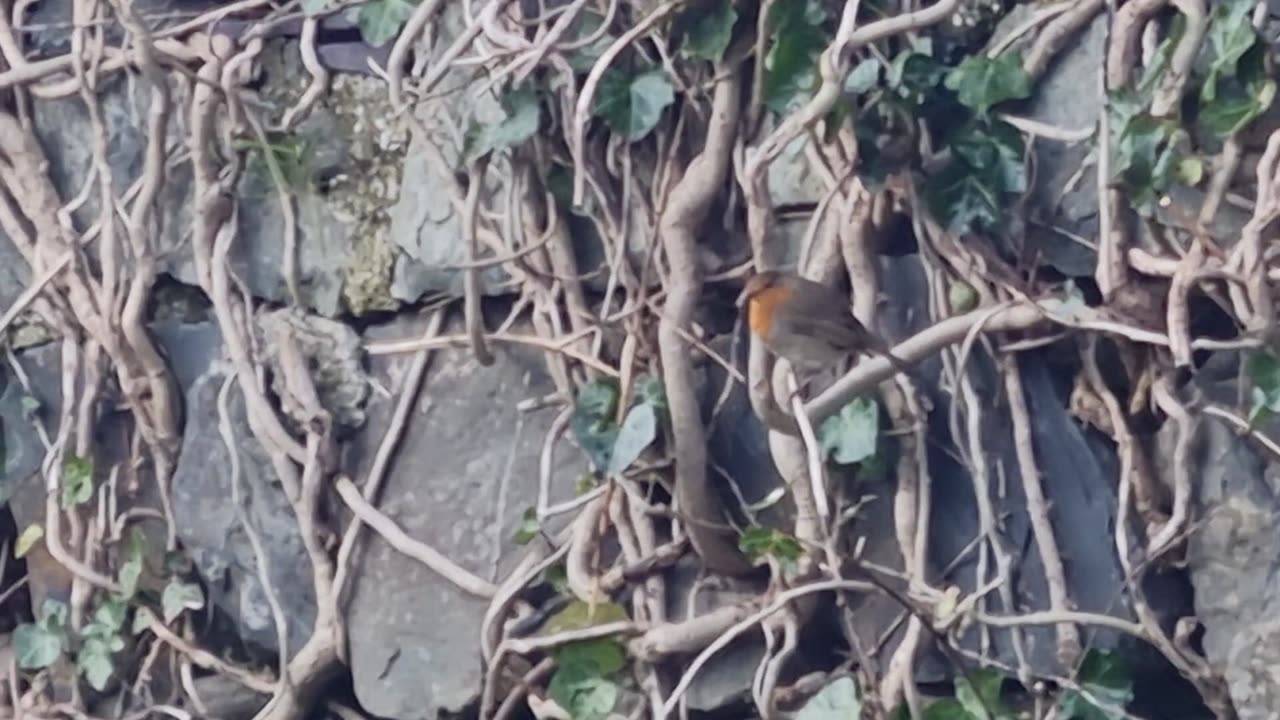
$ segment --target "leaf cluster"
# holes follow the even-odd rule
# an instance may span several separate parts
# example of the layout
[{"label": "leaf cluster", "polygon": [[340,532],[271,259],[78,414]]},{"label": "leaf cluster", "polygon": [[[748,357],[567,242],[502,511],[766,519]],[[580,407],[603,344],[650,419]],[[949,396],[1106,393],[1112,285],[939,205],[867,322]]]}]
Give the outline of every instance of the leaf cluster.
[{"label": "leaf cluster", "polygon": [[[614,708],[621,691],[621,672],[626,664],[625,649],[619,641],[611,637],[602,637],[565,644],[554,651],[557,667],[548,685],[548,695],[575,720],[605,720]],[[582,629],[627,619],[626,611],[617,603],[606,602],[593,605],[574,599],[563,609],[548,619],[538,633],[544,636],[566,631]]]},{"label": "leaf cluster", "polygon": [[[138,584],[143,568],[144,539],[138,528],[132,528],[125,541],[117,579],[121,593],[99,593],[88,619],[75,633],[68,624],[68,606],[58,600],[46,598],[35,621],[18,625],[14,632],[14,643],[18,666],[25,670],[40,670],[51,666],[65,656],[73,659],[76,670],[94,690],[103,691],[118,672],[117,659],[127,646],[124,630],[131,603],[138,600]],[[161,602],[165,623],[173,622],[185,609],[198,609],[204,606],[203,593],[199,586],[172,578],[162,593]],[[26,550],[44,534],[42,529],[38,532],[24,532]],[[140,632],[146,626],[137,622],[143,616],[136,616],[132,634]],[[75,465],[89,466],[91,475],[91,463],[79,460]]]},{"label": "leaf cluster", "polygon": [[1111,92],[1108,98],[1111,156],[1111,181],[1127,189],[1132,207],[1146,215],[1152,214],[1160,197],[1175,183],[1196,185],[1204,176],[1203,162],[1194,150],[1196,145],[1213,152],[1227,139],[1243,130],[1269,108],[1276,95],[1276,83],[1268,65],[1266,46],[1252,24],[1251,15],[1255,4],[1247,0],[1225,0],[1216,4],[1185,95],[1179,108],[1191,123],[1178,116],[1156,117],[1149,110],[1156,90],[1167,77],[1173,52],[1185,38],[1185,21],[1178,15],[1151,61],[1134,84]]},{"label": "leaf cluster", "polygon": [[634,387],[634,400],[620,425],[616,420],[621,392],[616,382],[609,380],[596,380],[582,387],[577,397],[570,426],[576,441],[588,456],[595,468],[607,477],[615,476],[627,470],[657,437],[659,418],[665,416],[667,405],[664,388],[658,379],[646,375],[636,379]]}]

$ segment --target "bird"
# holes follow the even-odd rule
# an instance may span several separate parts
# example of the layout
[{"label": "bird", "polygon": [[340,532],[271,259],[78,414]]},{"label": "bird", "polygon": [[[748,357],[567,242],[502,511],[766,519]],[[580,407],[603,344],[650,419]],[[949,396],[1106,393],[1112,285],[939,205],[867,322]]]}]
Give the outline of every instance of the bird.
[{"label": "bird", "polygon": [[886,343],[877,335],[869,330],[852,314],[848,298],[832,287],[792,274],[775,271],[762,271],[749,278],[738,301],[739,306],[745,303],[748,327],[770,352],[787,360],[794,368],[813,369],[828,367],[850,356],[875,354],[884,356],[897,370],[919,379],[919,375],[908,363],[892,353]]}]

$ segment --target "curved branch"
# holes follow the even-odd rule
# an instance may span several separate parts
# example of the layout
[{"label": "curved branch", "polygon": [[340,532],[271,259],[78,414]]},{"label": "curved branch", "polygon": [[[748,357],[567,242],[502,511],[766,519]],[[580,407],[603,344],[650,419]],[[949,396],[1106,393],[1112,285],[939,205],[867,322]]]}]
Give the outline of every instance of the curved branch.
[{"label": "curved branch", "polygon": [[715,85],[711,117],[704,147],[670,194],[670,203],[661,215],[661,233],[670,269],[667,301],[659,323],[658,340],[672,423],[677,474],[675,496],[681,510],[691,520],[685,525],[694,549],[711,570],[728,574],[742,574],[753,569],[737,548],[736,539],[723,526],[721,504],[708,481],[705,432],[696,395],[691,353],[681,331],[690,325],[701,294],[702,281],[697,254],[697,234],[713,200],[725,182],[736,134],[739,114],[740,74],[716,67],[720,78]]}]

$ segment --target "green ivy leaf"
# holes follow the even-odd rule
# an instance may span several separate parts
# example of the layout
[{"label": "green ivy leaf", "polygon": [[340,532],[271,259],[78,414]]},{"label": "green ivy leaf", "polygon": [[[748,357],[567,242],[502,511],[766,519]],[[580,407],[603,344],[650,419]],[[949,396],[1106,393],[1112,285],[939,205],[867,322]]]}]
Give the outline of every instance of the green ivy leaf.
[{"label": "green ivy leaf", "polygon": [[625,609],[616,603],[610,602],[595,603],[594,607],[583,601],[575,599],[545,621],[539,631],[538,635],[545,636],[569,630],[578,630],[613,622],[624,621],[628,619]]},{"label": "green ivy leaf", "polygon": [[130,529],[124,553],[124,559],[118,572],[118,580],[121,586],[125,597],[132,597],[136,592],[137,586],[143,567],[143,553],[145,545],[145,538],[138,528],[134,527]]},{"label": "green ivy leaf", "polygon": [[123,596],[113,595],[101,600],[95,608],[91,622],[85,625],[81,632],[84,636],[107,638],[117,635],[124,624],[128,609],[128,602]]},{"label": "green ivy leaf", "polygon": [[784,532],[771,528],[754,526],[745,529],[739,540],[739,549],[752,561],[765,557],[773,557],[785,566],[793,566],[803,554],[803,547],[796,538]]},{"label": "green ivy leaf", "polygon": [[363,40],[372,47],[381,47],[395,38],[407,20],[412,16],[416,3],[405,0],[370,0],[359,8],[357,22]]},{"label": "green ivy leaf", "polygon": [[[953,698],[945,698],[928,706],[923,713],[923,720],[981,720],[976,718],[957,700]],[[902,717],[910,717],[910,713],[906,713]]]},{"label": "green ivy leaf", "polygon": [[845,80],[843,87],[845,92],[852,94],[860,94],[865,93],[875,87],[879,81],[881,69],[881,62],[876,57],[869,57],[863,60],[850,71]]},{"label": "green ivy leaf", "polygon": [[468,129],[464,142],[464,154],[472,160],[493,151],[501,150],[517,146],[529,140],[538,130],[541,118],[538,94],[534,88],[527,85],[507,92],[501,99],[500,103],[506,116],[503,120],[493,125],[482,126],[473,123]]},{"label": "green ivy leaf", "polygon": [[634,384],[634,389],[637,400],[642,403],[652,405],[656,411],[665,412],[668,408],[668,404],[664,386],[661,379],[646,374],[639,377]]},{"label": "green ivy leaf", "polygon": [[617,701],[619,689],[613,682],[597,677],[583,677],[572,671],[558,669],[548,685],[548,694],[575,720],[606,720]]},{"label": "green ivy leaf", "polygon": [[66,604],[56,600],[47,598],[43,601],[37,622],[43,627],[50,630],[65,630],[69,610]]},{"label": "green ivy leaf", "polygon": [[579,496],[583,495],[589,492],[599,485],[599,479],[594,473],[586,472],[579,476],[575,483],[575,494]]},{"label": "green ivy leaf", "polygon": [[[575,72],[580,73],[588,72],[601,56],[616,39],[615,35],[605,32],[588,44],[574,50],[568,56],[569,65]],[[598,31],[603,21],[603,17],[595,13],[583,11],[572,22],[567,34],[575,41],[580,41],[592,36]]]},{"label": "green ivy leaf", "polygon": [[[1219,139],[1224,139],[1244,128],[1267,110],[1275,99],[1276,83],[1268,74],[1266,67],[1266,46],[1258,44],[1244,54],[1238,64],[1238,71],[1226,76],[1218,83],[1214,98],[1208,99],[1202,91],[1199,118],[1199,124]],[[1210,87],[1207,80],[1204,88]]]},{"label": "green ivy leaf", "polygon": [[86,503],[92,498],[94,490],[93,483],[93,474],[94,468],[92,460],[80,457],[72,453],[68,453],[64,458],[62,484],[62,506],[66,508]]},{"label": "green ivy leaf", "polygon": [[[1131,670],[1121,657],[1115,654],[1091,649],[1084,658],[1076,675],[1076,681],[1081,687],[1099,700],[1117,709],[1124,709],[1133,698],[1133,680]],[[1060,696],[1057,708],[1057,716],[1063,720],[1114,720],[1123,716],[1110,709],[1097,706],[1080,693],[1073,690],[1067,690]]]},{"label": "green ivy leaf", "polygon": [[795,720],[851,720],[861,717],[861,703],[857,686],[851,677],[843,676],[828,684],[808,701],[795,716]]},{"label": "green ivy leaf", "polygon": [[1246,371],[1252,383],[1252,406],[1249,416],[1251,424],[1266,414],[1280,412],[1280,359],[1266,351],[1258,351],[1249,355],[1246,364]]},{"label": "green ivy leaf", "polygon": [[772,5],[768,21],[773,42],[765,58],[764,95],[766,105],[777,114],[785,114],[808,98],[815,90],[819,79],[817,62],[827,43],[827,34],[823,27],[827,12],[819,0],[791,0]]},{"label": "green ivy leaf", "polygon": [[14,553],[14,557],[18,559],[23,558],[34,547],[35,543],[44,538],[44,530],[41,524],[32,524],[25,528],[15,544]]},{"label": "green ivy leaf", "polygon": [[696,4],[687,11],[685,20],[689,23],[685,35],[683,50],[688,56],[714,62],[720,60],[731,41],[733,29],[738,17],[731,0],[716,0],[712,2]]},{"label": "green ivy leaf", "polygon": [[977,229],[982,229],[996,225],[1001,213],[1001,199],[995,190],[987,186],[975,172],[961,163],[953,162],[936,174],[926,178],[924,185],[925,198],[933,214],[941,220],[952,234],[963,235]]},{"label": "green ivy leaf", "polygon": [[956,679],[956,697],[960,704],[970,715],[981,720],[1013,720],[1014,716],[1001,699],[1001,691],[1004,678],[998,671],[987,669],[970,672],[968,678],[961,676]]},{"label": "green ivy leaf", "polygon": [[939,84],[947,74],[947,69],[930,55],[914,50],[905,50],[897,55],[889,66],[888,77],[889,86],[894,89],[896,94],[913,108],[922,108],[935,93]]},{"label": "green ivy leaf", "polygon": [[875,402],[859,396],[846,404],[837,415],[832,416],[823,421],[818,431],[818,438],[824,459],[831,460],[843,465],[854,464],[874,455],[877,447],[879,426],[879,408]]},{"label": "green ivy leaf", "polygon": [[1031,80],[1023,68],[1021,58],[1013,53],[1007,53],[993,59],[981,54],[968,56],[947,75],[945,82],[947,88],[956,92],[960,102],[981,115],[986,115],[991,107],[1008,100],[1028,98],[1031,93]]},{"label": "green ivy leaf", "polygon": [[618,431],[611,454],[606,474],[611,477],[620,475],[638,459],[643,452],[656,438],[657,424],[654,407],[646,403],[641,403],[631,408]]},{"label": "green ivy leaf", "polygon": [[543,574],[543,579],[558,595],[568,595],[570,591],[567,575],[567,569],[562,563],[558,563],[546,569]]},{"label": "green ivy leaf", "polygon": [[1024,159],[1025,147],[1020,133],[1010,124],[998,121],[989,123],[975,120],[965,124],[952,140],[951,145],[953,152],[995,191],[1003,193],[1020,194],[1027,190],[1027,180]]},{"label": "green ivy leaf", "polygon": [[93,688],[99,691],[104,690],[114,671],[114,664],[112,660],[113,653],[123,648],[123,642],[116,638],[112,641],[96,637],[86,638],[77,654],[76,663],[77,668]]},{"label": "green ivy leaf", "polygon": [[1257,43],[1257,34],[1252,24],[1251,16],[1256,3],[1252,0],[1220,0],[1216,5],[1207,34],[1207,50],[1212,56],[1207,76],[1201,90],[1201,101],[1212,103],[1216,98],[1218,80],[1235,75],[1238,63]]},{"label": "green ivy leaf", "polygon": [[25,394],[20,397],[20,405],[23,418],[29,422],[34,422],[37,418],[42,406],[41,402],[36,398],[30,395]]},{"label": "green ivy leaf", "polygon": [[61,656],[66,644],[66,621],[68,610],[66,604],[50,599],[44,600],[36,623],[22,623],[15,628],[13,638],[18,666],[23,669],[38,670],[50,666]]},{"label": "green ivy leaf", "polygon": [[1149,214],[1160,197],[1178,177],[1178,171],[1184,167],[1181,161],[1183,157],[1179,147],[1186,143],[1186,134],[1174,120],[1156,118],[1143,111],[1127,120],[1112,144],[1112,179],[1121,179],[1130,191],[1130,202],[1141,212]]},{"label": "green ivy leaf", "polygon": [[614,421],[619,397],[619,390],[615,382],[608,380],[596,380],[583,386],[579,391],[570,425],[574,438],[596,468],[601,469],[608,467],[618,431]]},{"label": "green ivy leaf", "polygon": [[523,512],[520,524],[513,536],[513,541],[518,545],[526,545],[539,535],[541,527],[537,514],[536,508],[530,507]]},{"label": "green ivy leaf", "polygon": [[144,612],[137,612],[134,615],[130,630],[131,635],[136,636],[150,628],[150,613]]},{"label": "green ivy leaf", "polygon": [[17,658],[18,667],[27,670],[39,670],[51,665],[62,655],[64,644],[64,634],[47,630],[39,625],[31,623],[22,623],[15,628],[13,636]]},{"label": "green ivy leaf", "polygon": [[1237,94],[1220,99],[1211,106],[1204,109],[1200,116],[1206,129],[1219,138],[1224,139],[1242,129],[1259,116],[1271,105],[1276,93],[1276,83],[1272,80],[1267,80],[1260,89],[1257,95]]},{"label": "green ivy leaf", "polygon": [[594,720],[604,720],[615,705],[619,688],[608,678],[625,667],[625,653],[621,644],[612,638],[597,638],[568,644],[556,650],[557,669],[548,686],[548,694],[575,719],[590,718]]},{"label": "green ivy leaf", "polygon": [[315,16],[327,10],[332,6],[333,0],[302,0],[301,6],[305,15],[309,17]]},{"label": "green ivy leaf", "polygon": [[204,607],[204,598],[202,590],[197,584],[180,582],[177,578],[172,578],[166,586],[162,594],[161,604],[165,623],[171,623],[185,610],[197,611]]},{"label": "green ivy leaf", "polygon": [[598,677],[603,677],[622,670],[625,666],[625,649],[616,639],[604,637],[569,643],[559,648],[555,654],[558,665],[565,668],[573,667],[582,669],[588,673]]},{"label": "green ivy leaf", "polygon": [[654,68],[634,75],[617,68],[610,68],[601,79],[594,103],[594,114],[604,119],[614,132],[621,134],[630,142],[641,140],[656,127],[665,108],[674,103],[674,89],[662,68]]},{"label": "green ivy leaf", "polygon": [[975,288],[962,280],[956,279],[951,282],[948,291],[948,301],[953,312],[964,313],[976,307],[979,299]]}]

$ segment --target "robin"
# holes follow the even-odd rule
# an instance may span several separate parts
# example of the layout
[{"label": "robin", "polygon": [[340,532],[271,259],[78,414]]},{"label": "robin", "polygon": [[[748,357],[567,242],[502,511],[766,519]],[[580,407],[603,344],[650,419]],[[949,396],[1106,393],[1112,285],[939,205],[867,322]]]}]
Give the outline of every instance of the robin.
[{"label": "robin", "polygon": [[891,352],[884,341],[865,327],[850,311],[848,299],[835,289],[799,276],[772,271],[765,271],[752,276],[746,284],[738,303],[746,302],[749,328],[771,352],[788,360],[793,366],[812,369],[829,366],[850,355],[877,354],[884,356],[897,370],[919,378],[911,366]]}]

